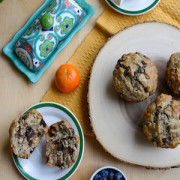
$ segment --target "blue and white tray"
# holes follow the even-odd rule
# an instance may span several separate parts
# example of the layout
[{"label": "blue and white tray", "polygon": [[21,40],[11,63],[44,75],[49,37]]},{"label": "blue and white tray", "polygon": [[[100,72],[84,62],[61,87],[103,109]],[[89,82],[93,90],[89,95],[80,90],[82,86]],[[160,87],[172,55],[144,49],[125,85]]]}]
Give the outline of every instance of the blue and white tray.
[{"label": "blue and white tray", "polygon": [[[68,0],[64,2],[68,5],[73,2],[73,4],[77,4],[82,8],[85,15],[84,16],[80,23],[75,26],[68,34],[68,35],[61,43],[51,54],[48,58],[49,59],[45,62],[40,70],[35,72],[32,71],[19,59],[15,53],[16,44],[18,41],[37,18],[53,0],[46,0],[44,4],[33,14],[24,26],[24,27],[17,32],[13,38],[8,44],[4,46],[3,51],[13,62],[18,69],[27,76],[32,83],[36,83],[42,75],[52,63],[54,60],[57,54],[65,48],[66,46],[77,32],[80,31],[83,26],[84,26],[91,16],[93,16],[95,12],[95,8],[93,7],[84,0]],[[60,2],[63,0],[59,0]]]}]

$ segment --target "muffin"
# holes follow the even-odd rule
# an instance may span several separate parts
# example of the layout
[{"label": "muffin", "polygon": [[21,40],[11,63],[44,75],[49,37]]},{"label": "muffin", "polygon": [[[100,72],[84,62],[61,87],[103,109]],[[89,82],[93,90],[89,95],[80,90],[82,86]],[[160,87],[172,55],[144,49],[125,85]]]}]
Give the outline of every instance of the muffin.
[{"label": "muffin", "polygon": [[28,159],[34,150],[39,144],[43,136],[48,129],[48,127],[43,119],[42,115],[37,111],[34,109],[32,109],[17,119],[13,121],[11,125],[9,130],[10,138],[10,142],[12,150],[14,154],[21,158]]},{"label": "muffin", "polygon": [[115,90],[116,90],[120,97],[128,101],[143,101],[149,97],[150,95],[154,93],[157,87],[158,73],[157,69],[153,62],[147,57],[144,55],[140,53],[137,52],[135,53],[124,54],[118,61],[113,72],[113,81]]},{"label": "muffin", "polygon": [[61,121],[56,123],[50,126],[48,131],[46,134],[46,156],[47,164],[50,166],[57,166],[61,169],[65,169],[71,167],[76,160],[76,159],[78,155],[78,151],[79,137],[76,135],[74,135],[74,129],[72,129],[67,121],[63,120]]},{"label": "muffin", "polygon": [[175,53],[173,54],[172,54],[167,64],[166,71],[166,81],[168,85],[174,94],[180,95],[180,53]]},{"label": "muffin", "polygon": [[144,113],[143,126],[143,130],[146,135],[148,140],[150,141],[156,146],[164,148],[175,148],[180,142],[180,101],[172,100],[172,96],[170,95],[162,94],[156,98],[155,101],[150,104],[147,108]]}]

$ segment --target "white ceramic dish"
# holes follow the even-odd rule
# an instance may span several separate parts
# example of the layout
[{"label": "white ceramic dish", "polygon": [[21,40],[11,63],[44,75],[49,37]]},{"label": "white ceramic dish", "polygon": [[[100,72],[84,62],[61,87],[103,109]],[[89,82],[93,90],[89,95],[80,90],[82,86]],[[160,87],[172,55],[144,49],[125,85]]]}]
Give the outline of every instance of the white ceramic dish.
[{"label": "white ceramic dish", "polygon": [[[148,23],[138,24],[121,31],[110,39],[108,41],[100,51],[95,60],[92,69],[89,82],[88,97],[90,119],[92,127],[97,139],[104,148],[108,152],[115,157],[123,161],[134,164],[154,168],[160,168],[175,167],[180,165],[180,145],[174,149],[168,149],[158,148],[152,145],[146,138],[142,131],[142,121],[143,113],[149,103],[158,95],[163,92],[168,94],[165,79],[165,68],[171,54],[180,51],[180,30],[177,28],[163,23],[152,22]],[[124,54],[131,52],[140,52],[151,58],[157,67],[159,76],[158,81],[158,87],[155,94],[151,95],[145,102],[129,103],[120,99],[114,89],[112,80],[113,76],[113,71],[118,59]]]},{"label": "white ceramic dish", "polygon": [[112,8],[118,12],[122,13],[122,14],[135,16],[136,15],[140,15],[148,12],[154,8],[160,1],[161,0],[125,0],[119,5],[117,4],[115,0],[106,0],[106,1]]},{"label": "white ceramic dish", "polygon": [[93,180],[94,176],[101,171],[107,169],[111,169],[121,173],[123,175],[124,179],[124,180],[128,180],[127,179],[123,172],[118,169],[118,168],[111,166],[106,166],[102,167],[95,171],[91,177],[90,180]]},{"label": "white ceramic dish", "polygon": [[73,166],[67,169],[61,170],[57,167],[51,167],[45,164],[46,160],[45,155],[45,137],[43,137],[41,142],[31,155],[29,159],[22,159],[13,154],[12,155],[15,164],[18,169],[25,178],[31,180],[36,180],[34,179],[43,180],[56,180],[54,179],[62,180],[67,179],[71,176],[72,176],[78,167],[82,159],[84,151],[84,137],[82,129],[77,119],[70,110],[69,110],[65,107],[59,104],[50,102],[46,102],[44,103],[40,103],[32,106],[25,111],[25,112],[33,108],[40,112],[48,126],[52,124],[62,120],[66,120],[70,123],[71,127],[75,130],[75,134],[79,136],[79,153],[76,161],[73,165]]}]

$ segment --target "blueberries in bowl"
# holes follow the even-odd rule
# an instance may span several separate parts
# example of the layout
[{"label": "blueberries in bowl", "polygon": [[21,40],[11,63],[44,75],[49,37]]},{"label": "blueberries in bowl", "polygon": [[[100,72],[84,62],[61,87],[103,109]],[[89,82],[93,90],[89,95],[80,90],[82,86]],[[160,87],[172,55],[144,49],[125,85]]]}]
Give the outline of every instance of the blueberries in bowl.
[{"label": "blueberries in bowl", "polygon": [[106,166],[106,167],[101,168],[96,171],[92,176],[90,180],[127,180],[127,179],[123,173],[118,169],[110,166]]}]

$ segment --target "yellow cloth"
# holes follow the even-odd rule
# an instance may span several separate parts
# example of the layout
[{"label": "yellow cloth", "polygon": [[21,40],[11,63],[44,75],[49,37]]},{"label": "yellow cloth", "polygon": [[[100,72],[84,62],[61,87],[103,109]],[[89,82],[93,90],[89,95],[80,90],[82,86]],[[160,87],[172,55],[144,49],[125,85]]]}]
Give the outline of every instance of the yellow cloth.
[{"label": "yellow cloth", "polygon": [[68,94],[64,94],[58,91],[54,84],[51,86],[41,101],[43,102],[50,101],[59,103],[65,106],[71,110],[79,120],[82,127],[85,135],[93,135],[90,124],[88,113],[87,98],[88,80],[91,66],[95,57],[99,50],[103,45],[109,37],[128,26],[130,26],[136,23],[141,23],[147,21],[152,21],[165,22],[180,28],[180,0],[161,0],[159,4],[151,11],[143,15],[137,16],[128,16],[120,14],[113,10],[108,6],[103,13],[97,21],[95,26],[88,36],[85,39],[75,53],[68,62],[69,64],[73,64],[79,69],[81,77],[81,81],[79,87],[73,92]]}]

